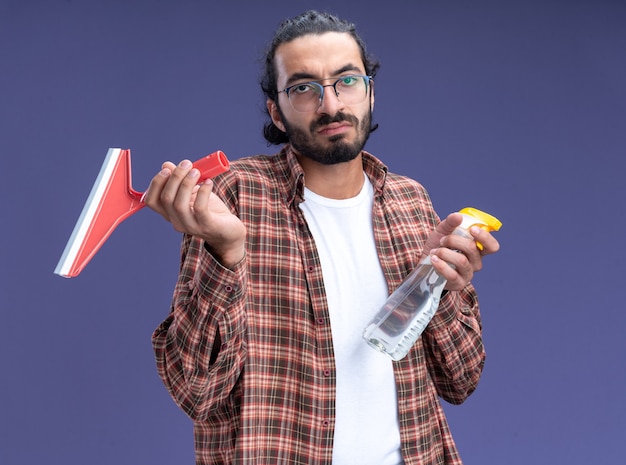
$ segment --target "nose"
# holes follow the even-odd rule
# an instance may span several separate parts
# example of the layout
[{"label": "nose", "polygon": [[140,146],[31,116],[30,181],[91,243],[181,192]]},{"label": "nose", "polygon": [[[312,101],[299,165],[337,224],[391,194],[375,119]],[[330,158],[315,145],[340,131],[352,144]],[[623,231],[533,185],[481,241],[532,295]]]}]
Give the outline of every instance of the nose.
[{"label": "nose", "polygon": [[343,103],[340,99],[337,94],[336,89],[333,84],[328,84],[323,86],[324,91],[320,99],[320,103],[317,110],[318,113],[322,113],[334,115],[338,110],[344,107]]}]

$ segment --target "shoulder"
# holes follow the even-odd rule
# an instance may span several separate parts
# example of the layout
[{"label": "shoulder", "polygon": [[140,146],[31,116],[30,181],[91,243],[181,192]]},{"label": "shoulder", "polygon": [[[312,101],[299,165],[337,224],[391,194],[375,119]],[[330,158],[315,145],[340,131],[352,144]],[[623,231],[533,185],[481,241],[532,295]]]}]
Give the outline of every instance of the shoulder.
[{"label": "shoulder", "polygon": [[425,187],[418,181],[400,174],[389,172],[386,177],[384,187],[385,197],[394,199],[399,202],[405,202],[414,203],[412,202],[427,203],[430,207],[430,197]]},{"label": "shoulder", "polygon": [[244,157],[234,160],[230,164],[230,169],[214,179],[214,191],[225,203],[238,204],[244,203],[254,205],[274,199],[278,199],[286,195],[289,191],[290,176],[288,167],[284,157],[281,153],[274,155],[256,155]]},{"label": "shoulder", "polygon": [[423,185],[418,181],[414,179],[407,176],[392,172],[388,172],[386,176],[386,187],[395,190],[399,190],[426,191]]},{"label": "shoulder", "polygon": [[367,152],[363,152],[364,169],[374,186],[377,192],[387,202],[399,208],[410,210],[415,208],[420,209],[432,210],[432,204],[428,193],[424,186],[418,181],[407,176],[389,171],[388,167],[374,155]]},{"label": "shoulder", "polygon": [[427,195],[424,187],[417,181],[406,176],[391,172],[385,164],[372,154],[364,151],[363,154],[363,165],[366,173],[376,188],[378,188],[384,192],[386,196],[413,197],[417,192],[421,195]]},{"label": "shoulder", "polygon": [[280,169],[281,164],[279,155],[251,155],[234,160],[231,162],[229,171],[225,173],[225,178],[252,179],[274,177]]},{"label": "shoulder", "polygon": [[253,184],[264,184],[272,181],[271,180],[277,178],[283,170],[281,161],[279,155],[254,155],[244,157],[231,161],[229,170],[214,179],[216,186],[228,186]]}]

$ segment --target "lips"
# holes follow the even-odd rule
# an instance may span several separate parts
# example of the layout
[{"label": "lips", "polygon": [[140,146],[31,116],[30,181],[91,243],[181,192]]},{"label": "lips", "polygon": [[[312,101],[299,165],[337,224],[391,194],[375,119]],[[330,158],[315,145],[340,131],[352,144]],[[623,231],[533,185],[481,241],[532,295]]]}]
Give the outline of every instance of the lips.
[{"label": "lips", "polygon": [[319,128],[318,133],[328,135],[333,135],[339,133],[344,132],[352,127],[351,123],[345,122],[340,122],[336,123],[332,123]]},{"label": "lips", "polygon": [[359,121],[354,115],[341,112],[339,112],[333,116],[325,114],[320,116],[320,118],[311,124],[311,132],[328,136],[342,134],[354,127],[358,127]]}]

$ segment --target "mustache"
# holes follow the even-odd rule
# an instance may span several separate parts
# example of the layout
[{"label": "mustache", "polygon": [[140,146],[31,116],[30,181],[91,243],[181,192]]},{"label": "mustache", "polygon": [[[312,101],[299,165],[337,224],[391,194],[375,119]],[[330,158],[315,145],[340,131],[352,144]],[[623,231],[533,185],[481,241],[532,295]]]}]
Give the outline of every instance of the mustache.
[{"label": "mustache", "polygon": [[311,132],[314,132],[317,128],[333,123],[337,123],[345,121],[350,123],[357,127],[359,122],[358,118],[353,115],[342,113],[344,112],[339,112],[332,116],[325,114],[321,116],[315,121],[311,123],[310,128]]}]

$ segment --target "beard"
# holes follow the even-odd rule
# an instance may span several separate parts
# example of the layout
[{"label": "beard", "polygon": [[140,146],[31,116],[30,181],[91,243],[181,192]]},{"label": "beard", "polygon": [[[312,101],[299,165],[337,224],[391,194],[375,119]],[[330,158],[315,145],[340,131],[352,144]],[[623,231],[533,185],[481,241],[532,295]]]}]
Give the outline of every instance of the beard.
[{"label": "beard", "polygon": [[[308,131],[291,125],[279,109],[289,142],[297,153],[321,164],[330,165],[351,161],[361,153],[370,135],[371,119],[371,111],[367,112],[361,121],[356,116],[339,112],[332,116],[324,114],[318,119],[310,124]],[[356,130],[357,134],[356,140],[352,143],[345,141],[345,135],[341,134],[331,137],[324,141],[315,141],[314,135],[319,127],[333,123],[341,122],[343,121],[351,123]]]}]

